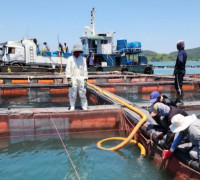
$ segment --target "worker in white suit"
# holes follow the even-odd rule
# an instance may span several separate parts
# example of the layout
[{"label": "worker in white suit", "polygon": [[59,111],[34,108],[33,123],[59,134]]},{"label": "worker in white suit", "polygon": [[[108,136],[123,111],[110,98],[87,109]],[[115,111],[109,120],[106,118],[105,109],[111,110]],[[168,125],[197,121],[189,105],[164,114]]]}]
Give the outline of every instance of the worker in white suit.
[{"label": "worker in white suit", "polygon": [[66,77],[68,81],[69,87],[69,92],[70,106],[71,106],[70,110],[73,111],[75,108],[75,104],[77,95],[77,91],[78,91],[80,99],[81,99],[82,108],[83,110],[87,110],[88,106],[88,104],[86,96],[86,90],[88,75],[87,68],[86,59],[80,55],[83,51],[81,47],[81,46],[76,44],[76,45],[73,46],[73,50],[72,51],[73,55],[68,58],[66,66]]}]

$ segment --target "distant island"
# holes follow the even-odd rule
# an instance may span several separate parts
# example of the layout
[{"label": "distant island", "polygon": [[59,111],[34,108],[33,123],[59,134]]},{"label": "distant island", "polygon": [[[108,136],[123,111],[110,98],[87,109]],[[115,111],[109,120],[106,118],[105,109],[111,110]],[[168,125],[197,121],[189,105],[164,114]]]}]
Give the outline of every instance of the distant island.
[{"label": "distant island", "polygon": [[[160,61],[158,62],[165,61],[175,61],[176,59],[176,57],[178,53],[177,51],[169,53],[170,54],[162,54],[147,50],[143,50],[142,54],[140,54],[146,56],[149,62],[152,61]],[[200,47],[196,48],[190,49],[186,49],[187,55],[188,53],[188,57],[187,61],[200,61]]]}]

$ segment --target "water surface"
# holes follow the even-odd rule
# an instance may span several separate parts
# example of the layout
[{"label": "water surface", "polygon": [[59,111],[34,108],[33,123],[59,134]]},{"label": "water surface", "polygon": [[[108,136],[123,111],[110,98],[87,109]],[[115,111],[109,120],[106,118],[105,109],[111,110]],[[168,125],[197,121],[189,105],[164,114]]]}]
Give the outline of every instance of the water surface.
[{"label": "water surface", "polygon": [[[121,180],[128,180],[132,179],[137,180],[151,179],[160,180],[169,180],[174,178],[169,173],[158,168],[149,157],[140,157],[140,149],[134,144],[129,144],[119,150],[114,152],[101,150],[97,148],[96,143],[104,137],[105,133],[94,133],[74,134],[62,135],[63,141],[67,149],[79,175],[81,179],[94,180],[108,180],[112,179]],[[8,146],[0,148],[0,164],[1,180],[33,180],[37,179],[46,180],[57,180],[78,179],[66,153],[61,143],[60,139],[56,136],[52,137],[46,136],[42,136],[38,137],[12,138]],[[104,144],[110,147],[115,145],[120,142],[113,142],[111,141]],[[115,136],[119,136],[119,134],[112,131],[108,137]]]}]

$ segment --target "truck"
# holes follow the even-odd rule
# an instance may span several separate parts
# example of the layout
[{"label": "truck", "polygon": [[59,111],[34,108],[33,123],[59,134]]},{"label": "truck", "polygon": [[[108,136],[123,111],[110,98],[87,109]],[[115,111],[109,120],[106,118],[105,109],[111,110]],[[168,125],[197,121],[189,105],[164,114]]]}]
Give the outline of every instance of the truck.
[{"label": "truck", "polygon": [[37,41],[34,37],[34,39],[26,39],[26,38],[20,41],[10,41],[2,43],[0,43],[0,63],[2,67],[2,65],[15,66],[31,66],[46,67],[53,66],[51,67],[60,66],[61,64],[66,65],[67,58],[72,54],[70,53],[62,53],[62,56],[59,55],[59,52],[51,52],[39,50],[37,46]]}]

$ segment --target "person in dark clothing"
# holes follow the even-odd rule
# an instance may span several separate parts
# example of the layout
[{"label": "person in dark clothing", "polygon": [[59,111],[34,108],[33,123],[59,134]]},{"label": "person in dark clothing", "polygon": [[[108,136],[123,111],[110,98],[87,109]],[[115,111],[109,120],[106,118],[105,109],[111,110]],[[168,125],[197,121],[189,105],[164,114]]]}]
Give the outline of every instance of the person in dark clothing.
[{"label": "person in dark clothing", "polygon": [[63,49],[66,54],[68,51],[68,47],[66,43],[64,43],[64,48]]},{"label": "person in dark clothing", "polygon": [[176,114],[172,119],[172,124],[170,127],[171,131],[174,133],[178,133],[178,134],[172,144],[170,150],[163,150],[163,154],[162,155],[163,159],[170,158],[173,154],[173,153],[177,148],[180,143],[181,145],[181,143],[184,138],[184,137],[188,137],[189,140],[192,144],[193,145],[189,152],[190,157],[194,160],[198,160],[199,167],[200,165],[200,119],[197,118],[195,114],[188,116],[185,117],[180,114]]},{"label": "person in dark clothing", "polygon": [[182,40],[177,43],[178,54],[176,59],[175,70],[174,68],[175,82],[175,87],[177,94],[176,102],[179,103],[183,104],[183,92],[182,88],[183,78],[185,74],[185,66],[187,59],[187,54],[185,50],[184,51],[185,45],[185,44],[183,40]]},{"label": "person in dark clothing", "polygon": [[49,53],[50,50],[49,45],[48,47],[47,42],[42,43],[45,45],[44,51],[48,51]]},{"label": "person in dark clothing", "polygon": [[[171,120],[176,114],[180,114],[184,116],[188,116],[188,114],[183,110],[177,107],[173,106],[169,106],[159,102],[158,102],[154,104],[152,113],[151,114],[152,117],[154,117],[158,115],[163,116],[165,116],[164,117],[160,123],[162,125],[163,129],[163,133],[162,135],[166,134],[166,139],[164,144],[164,148],[167,149],[169,149],[173,141],[174,137],[175,134],[169,129],[169,127],[171,124]],[[159,137],[162,138],[162,136]]]},{"label": "person in dark clothing", "polygon": [[64,52],[63,47],[63,46],[60,42],[59,45],[59,56],[61,57]]}]

